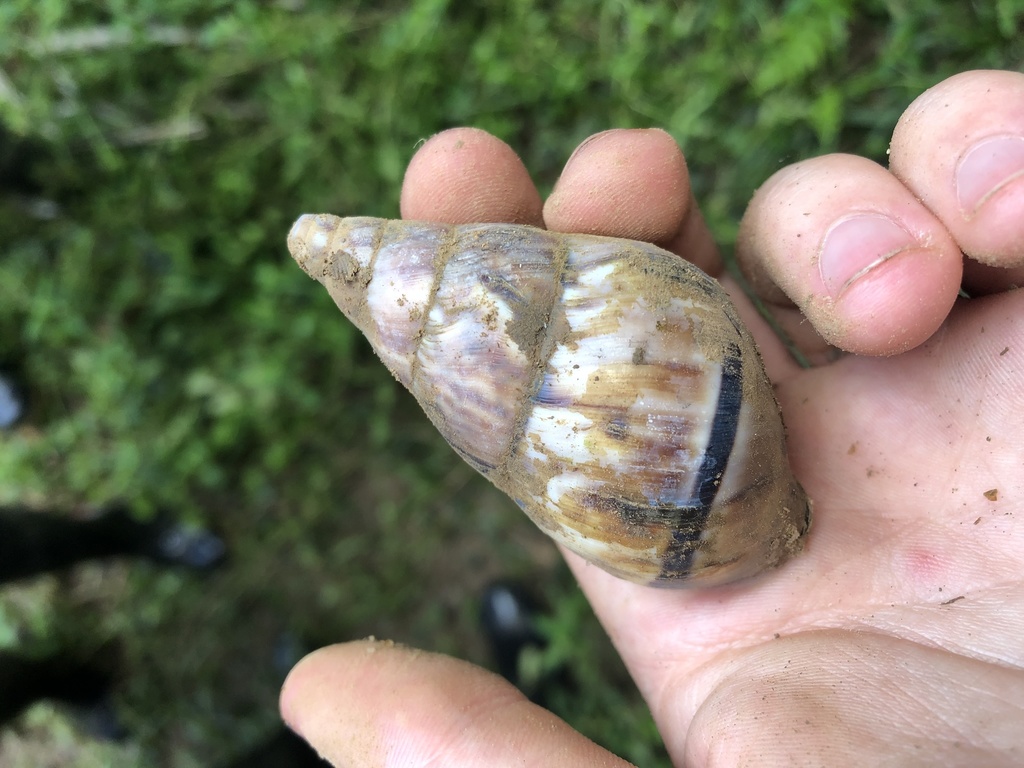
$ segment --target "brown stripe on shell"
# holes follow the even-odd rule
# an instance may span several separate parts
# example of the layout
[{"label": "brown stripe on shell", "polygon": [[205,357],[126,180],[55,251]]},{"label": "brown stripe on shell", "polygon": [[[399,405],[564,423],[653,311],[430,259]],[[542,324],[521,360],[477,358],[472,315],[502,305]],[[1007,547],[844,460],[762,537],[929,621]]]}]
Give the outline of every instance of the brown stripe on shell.
[{"label": "brown stripe on shell", "polygon": [[755,575],[784,561],[800,551],[810,524],[810,507],[802,489],[792,476],[785,452],[778,449],[785,444],[784,431],[775,401],[747,400],[745,392],[734,448],[697,551],[691,561],[690,570],[708,583],[726,583]]}]

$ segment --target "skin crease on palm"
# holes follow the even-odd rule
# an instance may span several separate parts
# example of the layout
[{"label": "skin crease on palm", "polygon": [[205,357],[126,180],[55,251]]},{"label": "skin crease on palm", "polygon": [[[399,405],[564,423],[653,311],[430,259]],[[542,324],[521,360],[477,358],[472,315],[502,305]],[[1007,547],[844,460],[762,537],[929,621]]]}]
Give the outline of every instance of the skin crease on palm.
[{"label": "skin crease on palm", "polygon": [[[479,129],[456,129],[434,136],[410,162],[402,195],[402,217],[452,222],[506,221],[655,241],[720,276],[756,336],[783,409],[793,469],[814,503],[814,523],[804,554],[757,579],[711,590],[660,591],[622,582],[568,554],[570,565],[647,701],[676,766],[1024,765],[1024,292],[1012,288],[1024,280],[1024,74],[969,71],[939,84],[911,104],[894,131],[888,169],[854,156],[825,156],[784,168],[756,191],[741,226],[737,255],[749,280],[816,367],[800,369],[723,270],[712,239],[691,196],[685,162],[673,139],[659,130],[608,131],[580,145],[544,204],[513,150]],[[489,673],[459,661],[379,642],[364,641],[318,650],[294,669],[280,697],[284,719],[338,766],[623,765]],[[961,283],[977,297],[958,300]]]}]

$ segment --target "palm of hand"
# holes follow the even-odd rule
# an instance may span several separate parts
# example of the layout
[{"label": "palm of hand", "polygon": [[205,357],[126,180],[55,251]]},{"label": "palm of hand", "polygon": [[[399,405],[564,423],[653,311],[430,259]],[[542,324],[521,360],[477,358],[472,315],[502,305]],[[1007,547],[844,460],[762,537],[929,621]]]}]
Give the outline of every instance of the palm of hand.
[{"label": "palm of hand", "polygon": [[[833,154],[781,170],[756,193],[742,224],[736,252],[757,292],[777,310],[778,320],[820,366],[800,370],[734,284],[723,280],[756,338],[782,407],[793,468],[815,506],[806,552],[762,577],[711,590],[657,590],[625,583],[567,553],[568,562],[644,695],[675,763],[681,765],[1021,765],[1024,759],[1024,305],[1024,242],[1024,77],[1016,73],[974,72],[951,78],[914,103],[896,128],[888,170],[863,159]],[[619,765],[623,763],[478,669],[452,660],[370,643],[354,643],[318,651],[293,670],[281,698],[287,721],[329,757],[347,764],[556,764]],[[455,129],[428,140],[409,164],[402,195],[403,217],[447,222],[506,221],[658,242],[717,275],[722,265],[690,191],[685,161],[670,136],[653,130],[600,133],[578,147],[545,205],[512,149],[480,131]],[[992,161],[960,188],[958,164],[980,147]],[[826,264],[826,240],[843,224],[847,260]],[[882,357],[850,355],[827,363],[827,340],[845,349]],[[954,303],[960,283],[987,296]],[[968,192],[989,189],[996,189],[976,202]]]},{"label": "palm of hand", "polygon": [[[842,715],[848,719],[859,705],[899,711],[899,699],[928,697],[940,675],[957,690],[1024,664],[1021,617],[1006,614],[1006,605],[1024,603],[1024,530],[1021,526],[1024,453],[1024,298],[1019,292],[965,302],[928,344],[894,359],[847,357],[817,369],[791,371],[776,387],[789,433],[791,461],[814,504],[814,521],[806,552],[764,579],[705,592],[656,592],[621,584],[578,562],[575,567],[605,624],[652,707],[671,752],[703,765],[715,749],[777,741],[779,730],[834,731],[833,712],[821,711],[821,703],[845,685],[851,698]],[[985,723],[965,722],[961,731],[924,710],[911,729],[926,739],[969,740]],[[893,734],[874,734],[873,718],[848,724],[849,742],[833,741],[836,756],[867,739],[897,740],[909,727],[901,717],[892,723]],[[753,718],[764,730],[738,741],[723,723],[750,723]],[[968,704],[953,697],[941,714],[952,715]],[[974,702],[980,719],[985,720],[985,705]],[[777,343],[761,333],[762,346]]]}]

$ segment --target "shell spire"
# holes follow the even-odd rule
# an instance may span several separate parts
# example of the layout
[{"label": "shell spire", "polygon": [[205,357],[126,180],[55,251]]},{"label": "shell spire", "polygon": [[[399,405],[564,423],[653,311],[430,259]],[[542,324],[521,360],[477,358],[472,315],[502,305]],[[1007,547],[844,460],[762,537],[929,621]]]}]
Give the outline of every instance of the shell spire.
[{"label": "shell spire", "polygon": [[780,414],[755,346],[719,285],[690,264],[648,244],[607,238],[558,234],[523,226],[488,224],[458,226],[304,214],[291,229],[287,245],[301,267],[325,286],[339,307],[366,336],[389,369],[412,393],[455,451],[515,500],[545,532],[572,550],[621,578],[658,585],[710,585],[737,580],[776,565],[800,549],[809,521],[809,503],[789,470]]}]

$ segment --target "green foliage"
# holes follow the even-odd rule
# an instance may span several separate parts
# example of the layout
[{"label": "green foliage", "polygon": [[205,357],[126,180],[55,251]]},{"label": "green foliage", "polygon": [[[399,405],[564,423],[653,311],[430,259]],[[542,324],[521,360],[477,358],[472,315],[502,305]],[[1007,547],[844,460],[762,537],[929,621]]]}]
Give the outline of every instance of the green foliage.
[{"label": "green foliage", "polygon": [[[396,2],[125,0],[7,0],[0,9],[0,362],[19,361],[32,390],[31,424],[0,437],[0,500],[75,506],[131,498],[143,516],[165,506],[224,531],[232,547],[232,565],[206,583],[141,567],[100,572],[102,601],[71,590],[71,621],[93,622],[92,636],[124,637],[130,677],[120,704],[138,734],[139,764],[186,765],[227,755],[275,724],[272,646],[285,630],[316,644],[372,632],[486,662],[474,624],[473,598],[492,575],[551,573],[550,550],[509,505],[456,460],[315,285],[290,263],[282,241],[291,221],[303,210],[394,216],[403,170],[419,141],[446,127],[467,123],[493,131],[519,152],[542,190],[549,189],[576,142],[612,126],[662,126],[684,147],[708,221],[727,249],[750,193],[784,163],[832,151],[859,152],[884,163],[889,134],[902,109],[921,91],[959,70],[984,67],[1021,68],[1021,0],[942,4],[920,0],[736,0],[718,3],[605,0],[598,2]],[[603,675],[608,648],[577,592],[554,590],[551,643],[537,668],[571,665],[580,689],[558,708],[570,721],[643,765],[662,760],[650,720],[620,672]],[[37,609],[0,609],[0,644],[65,632]]]},{"label": "green foliage", "polygon": [[553,688],[547,706],[597,742],[638,766],[669,765],[668,757],[649,714],[622,691],[630,691],[628,673],[607,642],[582,592],[573,585],[556,592],[553,611],[539,620],[540,629],[548,644],[534,655],[524,654],[522,678],[527,681],[563,675],[573,684]]}]

